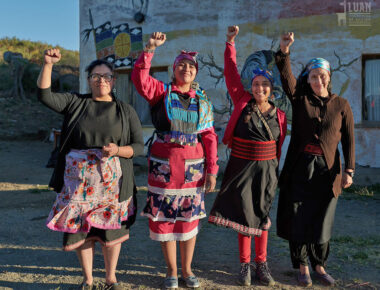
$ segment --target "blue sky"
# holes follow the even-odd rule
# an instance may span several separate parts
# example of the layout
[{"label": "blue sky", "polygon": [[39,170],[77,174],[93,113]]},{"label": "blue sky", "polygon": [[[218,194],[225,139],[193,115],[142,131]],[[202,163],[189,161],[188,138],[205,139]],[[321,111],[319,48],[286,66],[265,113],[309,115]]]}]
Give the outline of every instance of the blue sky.
[{"label": "blue sky", "polygon": [[0,38],[9,37],[16,37],[20,39],[35,41],[39,41],[53,45],[59,45],[67,49],[75,50],[79,50],[79,0],[0,0]]}]

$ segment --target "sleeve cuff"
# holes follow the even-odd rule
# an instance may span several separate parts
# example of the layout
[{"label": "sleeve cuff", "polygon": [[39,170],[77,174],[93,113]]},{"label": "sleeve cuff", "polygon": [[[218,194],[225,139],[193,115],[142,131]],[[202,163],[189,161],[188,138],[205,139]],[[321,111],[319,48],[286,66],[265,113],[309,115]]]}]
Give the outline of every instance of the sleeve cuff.
[{"label": "sleeve cuff", "polygon": [[151,66],[151,61],[154,55],[154,53],[153,52],[149,52],[143,51],[143,53],[140,60],[136,65],[137,66],[141,69],[149,69]]},{"label": "sleeve cuff", "polygon": [[278,48],[277,55],[284,58],[290,55],[290,51],[289,53],[283,53],[280,48],[279,50]]},{"label": "sleeve cuff", "polygon": [[41,88],[37,87],[37,92],[41,95],[43,95],[50,94],[51,90],[51,87],[45,88]]},{"label": "sleeve cuff", "polygon": [[347,164],[349,165],[345,166],[345,170],[351,170],[355,171],[355,166],[351,164]]},{"label": "sleeve cuff", "polygon": [[[133,154],[130,158],[136,157],[137,156],[142,155],[143,151],[143,146],[140,145],[140,144],[135,144],[135,143],[127,145],[128,146],[130,146],[133,150]],[[142,146],[142,150],[140,150],[141,148]]]},{"label": "sleeve cuff", "polygon": [[207,174],[217,176],[218,171],[219,167],[219,166],[215,164],[216,165],[211,166],[207,168]]}]

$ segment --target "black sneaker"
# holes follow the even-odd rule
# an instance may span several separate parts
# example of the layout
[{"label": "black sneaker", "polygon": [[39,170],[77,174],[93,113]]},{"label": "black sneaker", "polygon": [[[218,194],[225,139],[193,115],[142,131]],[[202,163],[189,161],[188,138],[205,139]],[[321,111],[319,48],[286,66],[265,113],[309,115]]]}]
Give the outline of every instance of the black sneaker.
[{"label": "black sneaker", "polygon": [[275,284],[275,282],[272,276],[268,267],[267,262],[256,262],[256,269],[255,273],[256,275],[256,279],[260,281],[261,284],[268,286],[274,286]]},{"label": "black sneaker", "polygon": [[238,284],[244,286],[250,286],[251,284],[251,275],[250,264],[248,263],[241,263],[241,266],[239,275]]}]

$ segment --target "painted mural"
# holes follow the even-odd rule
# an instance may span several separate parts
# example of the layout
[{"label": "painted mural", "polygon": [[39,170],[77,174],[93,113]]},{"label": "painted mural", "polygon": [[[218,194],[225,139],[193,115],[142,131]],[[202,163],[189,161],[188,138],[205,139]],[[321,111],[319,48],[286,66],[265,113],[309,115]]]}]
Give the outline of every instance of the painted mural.
[{"label": "painted mural", "polygon": [[103,59],[115,65],[115,69],[132,68],[134,60],[136,60],[143,49],[143,42],[142,38],[143,36],[142,27],[129,27],[129,23],[123,23],[115,25],[108,21],[97,27],[94,27],[91,10],[89,10],[89,14],[91,27],[82,31],[82,34],[85,42],[87,42],[91,33],[92,33],[95,41],[96,55],[98,59]]},{"label": "painted mural", "polygon": [[[291,53],[292,68],[296,77],[305,65],[312,57],[323,57],[329,61],[333,70],[332,81],[333,92],[345,98],[350,102],[353,112],[356,126],[355,131],[357,135],[357,162],[361,165],[380,167],[380,148],[378,140],[380,113],[380,93],[378,85],[370,85],[367,90],[367,83],[372,80],[377,84],[376,77],[366,79],[365,70],[377,71],[380,60],[380,2],[375,0],[300,0],[290,1],[268,0],[263,2],[252,0],[238,0],[234,1],[224,0],[215,1],[205,0],[180,1],[176,0],[157,0],[153,1],[135,0],[114,1],[106,2],[102,0],[80,0],[81,12],[81,31],[93,28],[89,20],[89,7],[96,15],[94,29],[108,21],[114,26],[124,23],[129,23],[129,28],[142,26],[143,39],[156,30],[165,32],[167,36],[167,46],[157,49],[157,54],[152,63],[152,67],[169,67],[168,75],[170,79],[173,58],[182,48],[199,52],[200,69],[197,78],[214,104],[217,134],[221,136],[228,121],[232,106],[225,86],[223,72],[223,55],[226,29],[229,25],[238,24],[240,28],[237,45],[237,63],[243,79],[250,79],[250,75],[245,76],[245,71],[250,72],[256,64],[273,67],[273,51],[277,51],[279,35],[284,31],[294,31],[296,40]],[[283,93],[276,71],[274,73],[276,81],[273,99],[291,118],[290,107]],[[81,41],[81,73],[96,54],[94,41],[86,45]],[[81,74],[81,91],[86,91],[86,74]],[[377,145],[367,151],[366,143]],[[377,123],[367,128],[367,122],[372,120]],[[136,15],[144,14],[144,19],[141,23]],[[374,62],[373,67],[368,67],[369,62]]]},{"label": "painted mural", "polygon": [[[288,124],[291,124],[292,116],[292,111],[291,104],[283,90],[279,71],[275,63],[274,48],[276,41],[272,40],[271,50],[262,50],[256,51],[248,56],[245,60],[241,73],[241,81],[247,91],[250,91],[250,83],[253,76],[253,70],[259,68],[271,71],[273,75],[274,81],[273,93],[271,98],[275,105],[286,113]],[[347,70],[359,60],[359,56],[344,62],[335,50],[334,52],[335,60],[332,60],[331,70],[335,81],[334,92],[341,96],[343,96],[350,84],[351,78]],[[223,67],[217,64],[212,52],[205,57],[201,55],[199,58],[199,62],[201,63],[200,70],[207,68],[209,75],[215,82],[215,88],[222,80],[224,82]],[[216,106],[214,110],[217,115],[222,115],[216,118],[218,120],[226,120],[220,125],[222,126],[226,124],[228,119],[232,112],[233,106],[227,91],[225,95],[220,97],[226,99],[220,107]],[[299,63],[293,64],[295,71],[302,71],[305,64]],[[220,104],[220,100],[213,100]]]},{"label": "painted mural", "polygon": [[[241,74],[242,83],[248,91],[250,88],[250,82],[253,76],[253,71],[255,68],[259,68],[271,71],[274,79],[274,85],[272,99],[276,106],[285,112],[286,112],[287,118],[290,124],[292,119],[291,104],[286,95],[282,87],[280,75],[279,71],[275,63],[274,50],[260,50],[249,55],[245,61]],[[360,56],[344,62],[335,50],[334,53],[336,60],[330,60],[338,65],[331,65],[331,72],[333,73],[333,77],[336,79],[335,83],[334,92],[341,96],[343,96],[350,84],[351,78],[347,70],[359,60]],[[299,63],[298,66],[301,66],[300,71],[304,68],[304,64]]]}]

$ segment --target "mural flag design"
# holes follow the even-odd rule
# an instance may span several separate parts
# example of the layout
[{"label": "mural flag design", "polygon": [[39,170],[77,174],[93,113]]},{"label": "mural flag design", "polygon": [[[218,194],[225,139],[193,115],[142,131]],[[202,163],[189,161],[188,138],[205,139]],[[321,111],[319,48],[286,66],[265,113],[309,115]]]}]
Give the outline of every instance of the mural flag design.
[{"label": "mural flag design", "polygon": [[129,55],[131,48],[131,39],[129,27],[128,23],[124,23],[113,27],[112,29],[113,39],[113,44],[115,53],[115,57],[114,62],[115,68],[126,67],[132,67],[132,60]]},{"label": "mural flag design", "polygon": [[140,27],[135,27],[130,29],[131,41],[131,48],[130,57],[133,59],[137,59],[143,49],[143,39],[142,28]]},{"label": "mural flag design", "polygon": [[114,53],[113,46],[112,27],[110,22],[106,22],[100,26],[95,29],[95,42],[97,58],[100,59],[104,59],[108,56],[113,54]]},{"label": "mural flag design", "polygon": [[135,60],[136,60],[143,49],[143,40],[142,27],[129,28],[129,23],[124,23],[113,26],[110,21],[108,21],[94,29],[96,53],[98,59],[103,59],[114,64],[115,69],[122,68],[132,68]]}]

